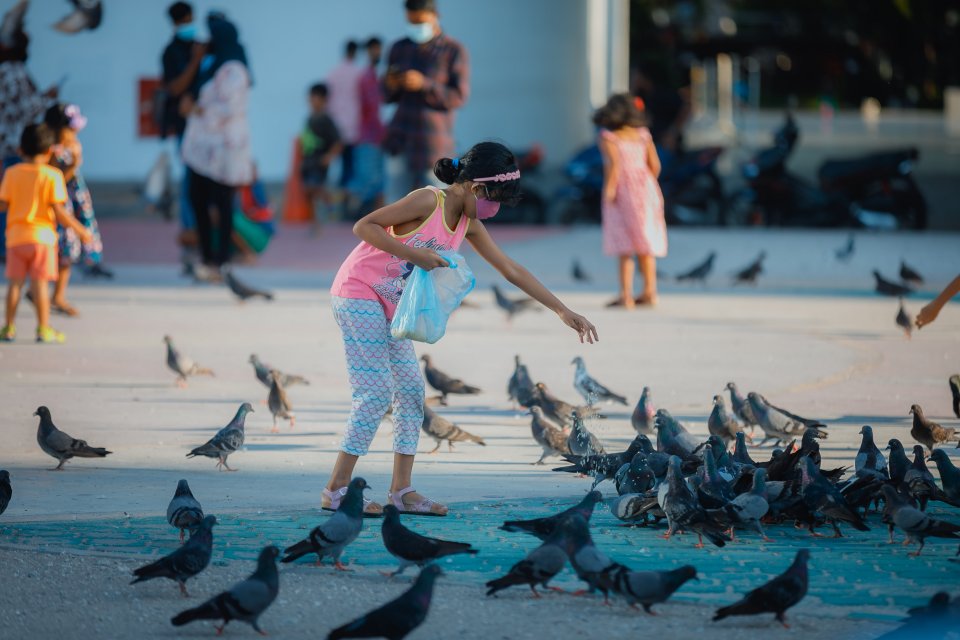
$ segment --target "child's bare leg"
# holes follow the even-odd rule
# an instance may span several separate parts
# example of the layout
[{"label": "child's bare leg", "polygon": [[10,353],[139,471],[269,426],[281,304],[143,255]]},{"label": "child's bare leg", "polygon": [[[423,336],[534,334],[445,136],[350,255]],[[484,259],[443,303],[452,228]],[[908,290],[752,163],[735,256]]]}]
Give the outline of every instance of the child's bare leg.
[{"label": "child's bare leg", "polygon": [[24,279],[9,282],[6,301],[5,325],[10,326],[15,324],[15,318],[20,299],[21,290],[25,281]]},{"label": "child's bare leg", "polygon": [[31,289],[37,316],[38,327],[49,327],[50,305],[49,288],[46,280],[31,279]]},{"label": "child's bare leg", "polygon": [[643,296],[644,300],[650,303],[656,303],[657,299],[656,258],[651,255],[643,255],[639,257],[639,264],[641,273],[644,279]]},{"label": "child's bare leg", "polygon": [[619,273],[621,292],[621,299],[625,308],[631,309],[635,306],[633,294],[633,274],[635,266],[634,260],[632,255],[621,255],[619,258]]},{"label": "child's bare leg", "polygon": [[54,292],[52,303],[61,309],[68,315],[73,316],[77,314],[76,309],[66,300],[66,293],[71,274],[71,265],[60,266]]},{"label": "child's bare leg", "polygon": [[359,459],[358,456],[346,453],[342,451],[339,453],[329,480],[326,487],[329,491],[333,491],[349,484],[353,474],[354,469]]}]

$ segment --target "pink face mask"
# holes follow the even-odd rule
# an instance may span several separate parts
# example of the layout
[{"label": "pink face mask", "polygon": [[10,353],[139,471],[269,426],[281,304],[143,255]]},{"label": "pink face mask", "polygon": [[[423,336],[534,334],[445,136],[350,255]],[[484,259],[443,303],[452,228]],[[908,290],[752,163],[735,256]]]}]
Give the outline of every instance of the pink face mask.
[{"label": "pink face mask", "polygon": [[494,217],[498,212],[500,207],[500,203],[486,199],[477,198],[476,207],[477,219],[482,220],[488,219]]}]

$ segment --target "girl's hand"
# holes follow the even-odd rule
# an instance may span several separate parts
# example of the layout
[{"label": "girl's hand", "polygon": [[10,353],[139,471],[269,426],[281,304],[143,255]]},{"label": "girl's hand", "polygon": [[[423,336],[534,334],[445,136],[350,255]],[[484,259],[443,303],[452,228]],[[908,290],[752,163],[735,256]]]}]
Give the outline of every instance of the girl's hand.
[{"label": "girl's hand", "polygon": [[449,262],[434,251],[430,249],[421,248],[419,249],[413,249],[413,254],[408,260],[425,271],[429,271],[439,267],[449,267]]},{"label": "girl's hand", "polygon": [[568,326],[578,332],[581,344],[585,341],[591,344],[599,340],[596,328],[584,317],[568,309],[565,309],[558,314],[561,320]]},{"label": "girl's hand", "polygon": [[942,307],[934,301],[923,307],[917,315],[915,321],[916,326],[919,329],[933,322],[937,317]]},{"label": "girl's hand", "polygon": [[609,187],[604,188],[603,195],[604,199],[608,202],[615,202],[617,193],[615,186],[611,187],[613,188]]}]

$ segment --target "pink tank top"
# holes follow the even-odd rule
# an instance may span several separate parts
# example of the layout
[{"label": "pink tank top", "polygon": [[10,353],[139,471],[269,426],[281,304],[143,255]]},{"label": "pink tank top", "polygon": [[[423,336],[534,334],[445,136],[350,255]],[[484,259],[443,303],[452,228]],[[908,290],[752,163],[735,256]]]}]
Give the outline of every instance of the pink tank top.
[{"label": "pink tank top", "polygon": [[[388,320],[392,318],[413,265],[362,241],[347,257],[338,271],[331,288],[331,294],[337,297],[380,301]],[[462,214],[455,230],[451,230],[447,225],[444,214],[445,193],[436,187],[428,186],[436,195],[437,204],[434,210],[422,224],[411,232],[396,236],[392,227],[387,231],[403,244],[417,248],[428,248],[437,252],[458,250],[468,229],[470,219]]]}]

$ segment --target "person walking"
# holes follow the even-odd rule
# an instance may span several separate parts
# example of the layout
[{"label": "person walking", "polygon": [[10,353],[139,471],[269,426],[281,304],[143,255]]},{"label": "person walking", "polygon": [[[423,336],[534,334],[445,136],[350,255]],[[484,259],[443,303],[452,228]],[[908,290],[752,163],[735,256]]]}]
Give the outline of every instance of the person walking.
[{"label": "person walking", "polygon": [[198,77],[199,91],[195,102],[184,96],[187,119],[182,148],[183,160],[189,169],[190,198],[196,218],[202,262],[196,270],[197,278],[215,281],[220,281],[222,268],[229,262],[232,246],[234,198],[236,187],[252,183],[254,175],[247,110],[251,83],[246,53],[240,42],[236,26],[221,13],[211,12],[207,20],[210,37],[206,55],[200,65]]},{"label": "person walking", "polygon": [[344,58],[329,74],[325,83],[329,91],[328,111],[339,132],[342,148],[340,156],[341,162],[341,171],[338,184],[342,191],[347,189],[352,179],[354,168],[353,150],[359,136],[360,116],[360,80],[364,72],[364,67],[356,63],[358,44],[352,39],[345,44]]},{"label": "person walking", "polygon": [[353,178],[349,189],[356,197],[364,213],[381,208],[384,203],[385,174],[384,159],[381,147],[385,129],[380,116],[380,110],[383,102],[377,72],[382,52],[382,41],[376,37],[371,37],[365,44],[369,64],[360,79],[359,87],[360,99],[360,118],[358,138],[353,153]]},{"label": "person walking", "polygon": [[468,99],[470,70],[467,50],[462,44],[447,35],[441,29],[435,0],[405,0],[407,36],[393,44],[388,55],[388,67],[383,80],[385,103],[398,105],[386,131],[382,148],[391,156],[390,179],[391,199],[398,199],[413,189],[436,181],[430,170],[439,158],[452,155],[454,114]]}]

